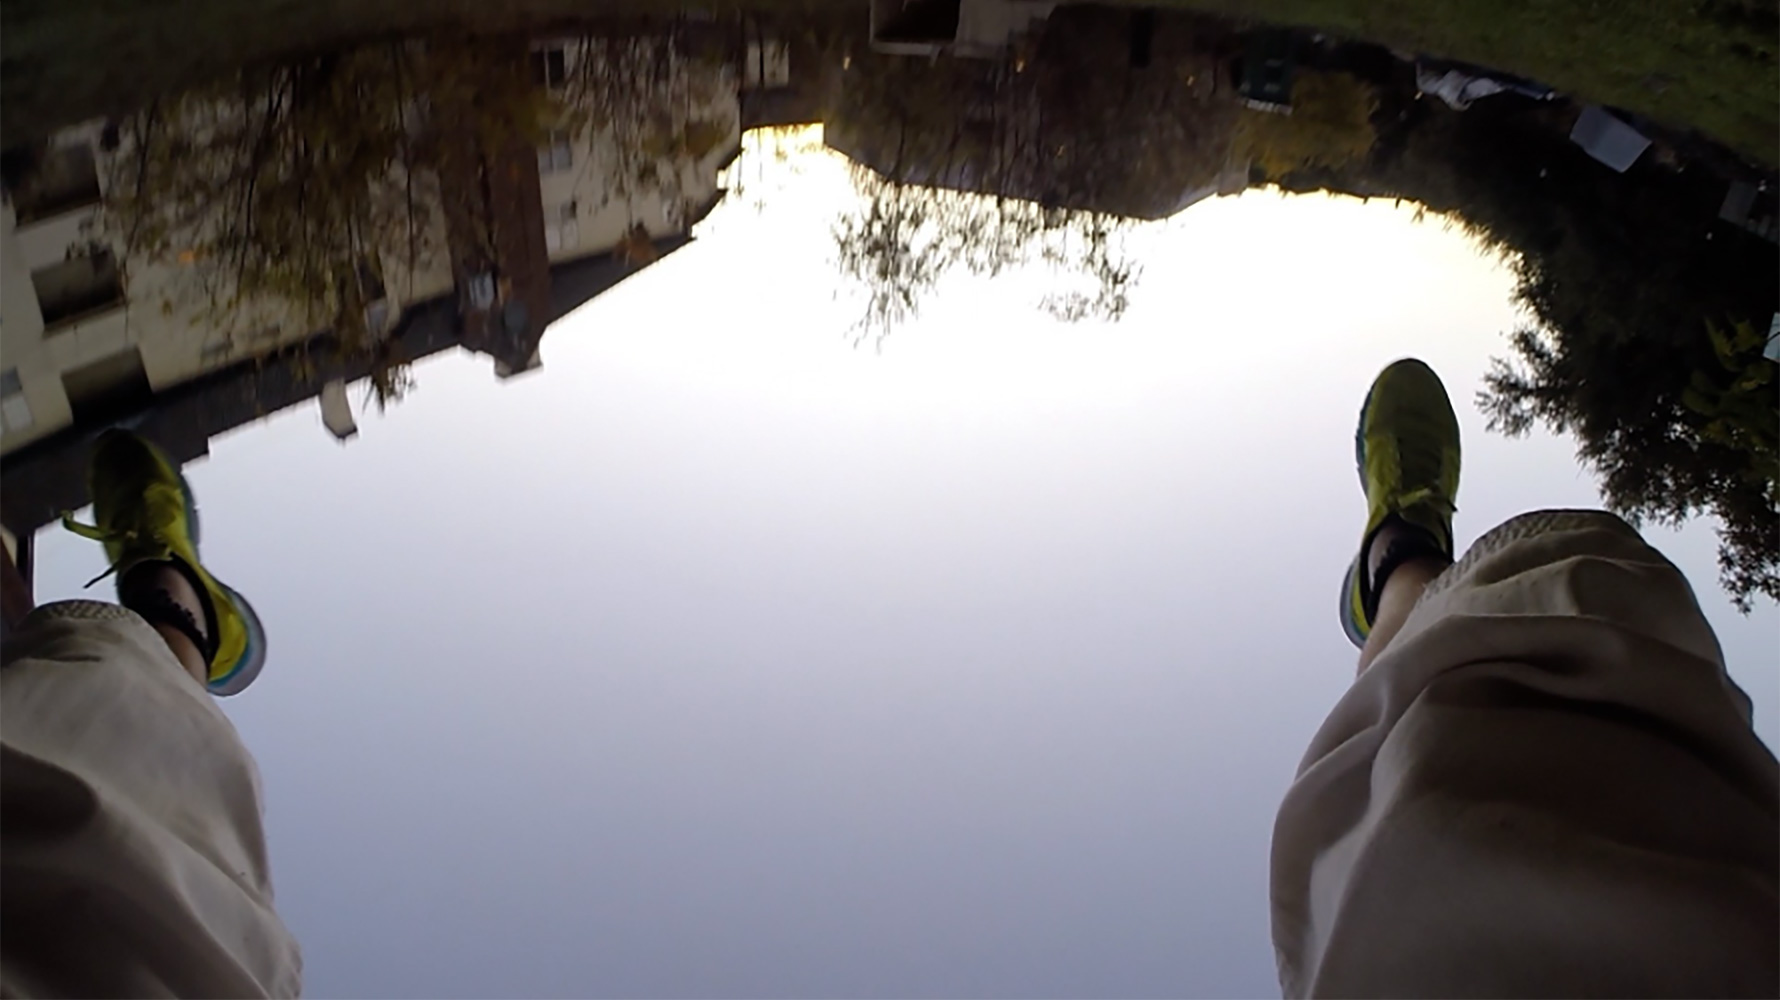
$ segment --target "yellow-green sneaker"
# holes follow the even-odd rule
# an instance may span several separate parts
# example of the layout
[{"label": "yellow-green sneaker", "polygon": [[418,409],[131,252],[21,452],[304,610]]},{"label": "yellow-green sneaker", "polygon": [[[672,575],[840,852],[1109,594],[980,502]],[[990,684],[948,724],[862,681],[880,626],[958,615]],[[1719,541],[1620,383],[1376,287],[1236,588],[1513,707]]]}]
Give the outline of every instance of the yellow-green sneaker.
[{"label": "yellow-green sneaker", "polygon": [[233,695],[245,689],[258,675],[266,657],[266,636],[256,612],[240,594],[218,581],[201,564],[198,554],[199,527],[194,497],[180,470],[158,448],[135,434],[121,429],[106,430],[94,444],[89,467],[89,485],[94,505],[94,525],[77,524],[68,513],[63,516],[64,525],[75,533],[103,542],[111,569],[122,581],[132,568],[151,562],[168,562],[183,570],[204,604],[206,643],[202,644],[209,661],[208,689],[215,695]]},{"label": "yellow-green sneaker", "polygon": [[1377,376],[1362,406],[1355,439],[1357,470],[1368,501],[1368,518],[1359,551],[1342,580],[1340,615],[1345,633],[1356,646],[1364,646],[1377,612],[1378,591],[1393,565],[1387,560],[1376,576],[1368,570],[1371,545],[1386,523],[1399,523],[1415,528],[1420,549],[1451,561],[1453,552],[1452,518],[1455,511],[1460,471],[1460,435],[1456,417],[1440,378],[1425,363],[1413,358],[1393,362]]}]

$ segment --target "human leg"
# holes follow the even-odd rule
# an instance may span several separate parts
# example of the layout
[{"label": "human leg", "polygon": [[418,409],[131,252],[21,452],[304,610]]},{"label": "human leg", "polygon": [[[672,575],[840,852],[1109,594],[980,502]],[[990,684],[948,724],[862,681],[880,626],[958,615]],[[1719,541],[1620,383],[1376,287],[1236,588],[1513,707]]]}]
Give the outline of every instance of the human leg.
[{"label": "human leg", "polygon": [[[118,588],[121,605],[143,614],[187,672],[201,686],[208,687],[210,667],[204,652],[207,639],[202,599],[188,577],[174,564],[159,562],[137,566],[127,575],[120,577]],[[171,612],[184,619],[179,626],[155,619],[170,616],[168,610],[157,613],[154,606],[171,603]]]},{"label": "human leg", "polygon": [[181,521],[189,505],[182,481],[146,443],[108,435],[94,454],[95,528],[118,572],[119,605],[74,600],[37,608],[9,635],[0,672],[0,815],[0,995],[172,995],[293,996],[301,989],[298,948],[273,909],[257,768],[211,694],[243,675],[245,643],[233,655],[211,638],[232,615],[245,638],[246,603],[204,571]]},{"label": "human leg", "polygon": [[201,682],[215,695],[233,695],[245,689],[256,678],[265,660],[267,646],[264,630],[250,602],[209,573],[198,556],[199,528],[195,498],[179,469],[154,446],[131,432],[115,429],[102,434],[95,444],[89,475],[96,524],[83,526],[64,514],[64,525],[75,532],[102,542],[118,582],[120,601],[161,631],[181,634],[202,656]]},{"label": "human leg", "polygon": [[[1390,425],[1362,418],[1362,468],[1373,518],[1343,590],[1343,624],[1362,650],[1361,673],[1313,740],[1278,814],[1273,845],[1273,930],[1285,995],[1774,995],[1780,991],[1780,767],[1752,730],[1749,699],[1729,680],[1717,641],[1681,573],[1618,518],[1601,512],[1561,511],[1524,515],[1488,533],[1456,564],[1438,544],[1451,530],[1425,507],[1396,523],[1390,497],[1438,498],[1405,476],[1392,483]],[[1410,445],[1426,471],[1427,439]]]},{"label": "human leg", "polygon": [[1408,560],[1397,566],[1380,588],[1374,622],[1359,658],[1357,672],[1364,672],[1399,632],[1427,587],[1450,565],[1450,560],[1429,556]]},{"label": "human leg", "polygon": [[1343,578],[1341,610],[1343,629],[1361,652],[1357,670],[1364,671],[1398,632],[1426,586],[1453,561],[1452,522],[1459,482],[1460,444],[1457,420],[1439,377],[1420,360],[1403,359],[1388,366],[1378,375],[1363,402],[1355,436],[1356,465],[1369,507],[1359,552]]}]

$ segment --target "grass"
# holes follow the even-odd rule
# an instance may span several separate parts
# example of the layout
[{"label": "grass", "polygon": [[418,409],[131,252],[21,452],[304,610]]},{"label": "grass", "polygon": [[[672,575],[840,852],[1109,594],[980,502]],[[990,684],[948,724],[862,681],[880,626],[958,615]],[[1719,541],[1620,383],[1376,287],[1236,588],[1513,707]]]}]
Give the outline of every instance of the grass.
[{"label": "grass", "polygon": [[[1776,76],[1779,0],[1160,0],[1234,18],[1308,27],[1405,50],[1475,63],[1539,80],[1572,96],[1633,111],[1672,127],[1692,129],[1767,167],[1780,164],[1780,83]],[[606,14],[672,7],[643,0],[426,0],[10,0],[0,8],[0,110],[7,144],[43,134],[53,127],[134,105],[142,96],[200,82],[240,64],[394,35],[457,25],[470,30],[509,30]],[[865,0],[708,0],[695,6],[785,14],[805,10],[866,21]]]},{"label": "grass", "polygon": [[1780,7],[1774,0],[1361,0],[1173,0],[1180,6],[1232,17],[1309,27],[1402,50],[1474,63],[1534,79],[1579,99],[1620,107],[1672,127],[1692,129],[1767,167],[1780,163],[1780,86],[1776,62]]}]

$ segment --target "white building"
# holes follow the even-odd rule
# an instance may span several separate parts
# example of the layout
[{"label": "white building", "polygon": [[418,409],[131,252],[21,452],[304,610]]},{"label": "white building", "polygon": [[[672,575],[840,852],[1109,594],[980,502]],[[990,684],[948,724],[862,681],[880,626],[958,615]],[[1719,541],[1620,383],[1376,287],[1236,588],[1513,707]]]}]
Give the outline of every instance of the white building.
[{"label": "white building", "polygon": [[[0,213],[0,456],[81,422],[108,419],[148,400],[156,392],[315,335],[289,303],[261,302],[218,318],[207,297],[196,293],[191,262],[127,258],[103,230],[102,214],[111,157],[123,155],[98,121],[58,132],[28,191],[10,192]],[[539,206],[550,264],[612,252],[641,229],[653,240],[684,232],[719,198],[718,173],[740,148],[740,113],[734,69],[686,61],[671,85],[680,97],[681,125],[696,121],[697,143],[689,152],[682,127],[672,149],[650,149],[653,160],[625,152],[621,124],[553,133],[539,152]],[[382,298],[371,305],[367,326],[375,332],[393,327],[405,305],[449,294],[455,285],[448,254],[441,253],[419,268],[380,262]],[[561,88],[584,56],[579,42],[534,45],[533,59],[546,85]],[[785,72],[783,46],[751,53],[748,73],[776,78]],[[424,225],[437,227],[442,242],[443,219],[428,219]]]},{"label": "white building", "polygon": [[[546,245],[552,263],[615,249],[639,223],[653,239],[683,232],[719,195],[718,174],[740,149],[740,112],[735,71],[726,65],[707,65],[678,58],[675,71],[661,87],[668,92],[655,96],[674,108],[637,107],[628,117],[621,108],[615,122],[552,132],[538,155]],[[533,63],[547,87],[573,93],[572,79],[586,69],[587,50],[580,41],[566,39],[534,45]],[[689,123],[699,123],[703,149],[659,151],[652,157],[634,150],[635,126],[646,123],[658,129],[685,132]],[[764,58],[751,50],[747,73],[753,77],[764,63],[769,80],[789,75],[789,63],[783,45],[770,47]],[[623,147],[629,139],[633,148],[627,153]]]},{"label": "white building", "polygon": [[[108,415],[146,401],[155,392],[314,335],[291,303],[268,300],[245,304],[220,318],[195,281],[192,262],[126,255],[101,220],[111,157],[124,154],[105,150],[103,123],[96,121],[58,132],[26,192],[9,194],[0,212],[0,454],[5,454],[89,417]],[[446,293],[452,285],[448,263],[442,258],[427,270],[389,268],[384,294],[367,309],[369,329],[386,330],[399,319],[402,303]]]}]

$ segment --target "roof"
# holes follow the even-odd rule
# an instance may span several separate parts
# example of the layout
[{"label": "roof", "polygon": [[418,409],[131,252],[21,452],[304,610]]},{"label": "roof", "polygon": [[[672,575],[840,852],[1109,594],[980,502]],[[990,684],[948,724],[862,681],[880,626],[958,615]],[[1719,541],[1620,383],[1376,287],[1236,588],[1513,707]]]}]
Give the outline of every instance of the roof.
[{"label": "roof", "polygon": [[[325,332],[269,355],[246,359],[157,393],[145,408],[119,422],[155,442],[179,465],[208,454],[211,439],[316,397],[330,381],[357,382],[370,376],[375,361],[367,355],[341,356],[330,333]],[[110,424],[72,426],[6,455],[0,473],[0,521],[21,538],[54,520],[63,511],[87,504],[86,463],[92,439]],[[642,269],[627,265],[610,253],[599,253],[552,265],[548,316],[539,331]],[[409,305],[389,338],[396,357],[415,362],[464,343],[453,293]],[[691,241],[682,234],[655,240],[659,260]]]}]

